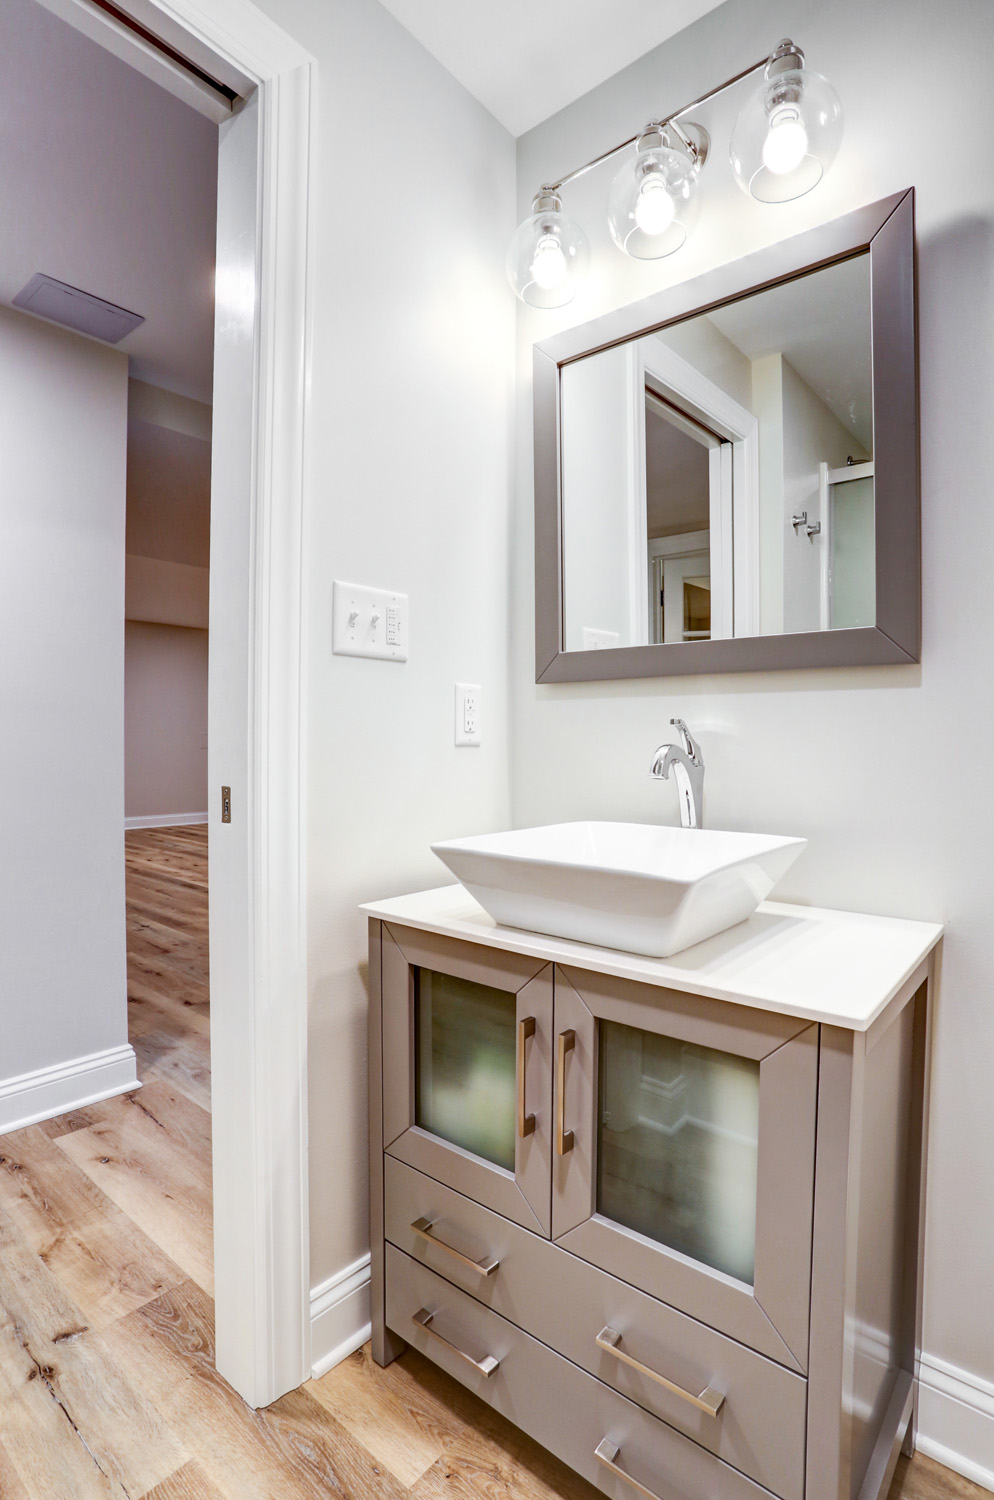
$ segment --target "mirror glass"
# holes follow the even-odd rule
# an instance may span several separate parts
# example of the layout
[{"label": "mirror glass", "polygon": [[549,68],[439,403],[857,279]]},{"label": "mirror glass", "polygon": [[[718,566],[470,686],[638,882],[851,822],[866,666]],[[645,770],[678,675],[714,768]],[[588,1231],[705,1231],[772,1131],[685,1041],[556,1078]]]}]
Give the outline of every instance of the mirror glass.
[{"label": "mirror glass", "polygon": [[876,622],[870,256],[863,253],[561,366],[563,643],[571,651],[873,626]]}]

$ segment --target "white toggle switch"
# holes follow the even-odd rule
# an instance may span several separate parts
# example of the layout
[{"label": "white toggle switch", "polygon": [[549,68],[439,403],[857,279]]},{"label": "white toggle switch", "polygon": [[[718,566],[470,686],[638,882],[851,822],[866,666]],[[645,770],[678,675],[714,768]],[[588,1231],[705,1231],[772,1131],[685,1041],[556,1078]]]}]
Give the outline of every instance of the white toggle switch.
[{"label": "white toggle switch", "polygon": [[480,685],[476,684],[455,683],[455,746],[479,746],[481,742],[481,724],[480,707],[482,692]]},{"label": "white toggle switch", "polygon": [[336,580],[333,585],[333,652],[340,655],[361,656],[406,662],[408,654],[408,595],[354,584]]}]

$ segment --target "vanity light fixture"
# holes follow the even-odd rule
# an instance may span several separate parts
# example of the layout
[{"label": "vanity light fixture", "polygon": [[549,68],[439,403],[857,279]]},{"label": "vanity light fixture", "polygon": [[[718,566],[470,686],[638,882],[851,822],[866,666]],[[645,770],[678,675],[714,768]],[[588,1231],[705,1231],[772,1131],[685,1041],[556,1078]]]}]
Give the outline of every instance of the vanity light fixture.
[{"label": "vanity light fixture", "polygon": [[783,203],[814,188],[835,159],[842,136],[842,108],[837,94],[827,80],[805,68],[803,51],[787,38],[770,55],[663,119],[652,121],[639,133],[555,181],[544,184],[532,203],[532,215],[519,226],[508,249],[507,272],[513,290],[527,305],[551,309],[570,303],[586,273],[590,249],[582,228],[562,212],[562,188],[624,150],[631,153],[615,177],[609,194],[608,225],[615,244],[628,255],[643,260],[665,257],[680,248],[693,228],[698,208],[697,185],[711,146],[707,130],[684,116],[755,73],[763,72],[763,81],[740,112],[731,136],[730,155],[733,173],[744,190],[763,203]]}]

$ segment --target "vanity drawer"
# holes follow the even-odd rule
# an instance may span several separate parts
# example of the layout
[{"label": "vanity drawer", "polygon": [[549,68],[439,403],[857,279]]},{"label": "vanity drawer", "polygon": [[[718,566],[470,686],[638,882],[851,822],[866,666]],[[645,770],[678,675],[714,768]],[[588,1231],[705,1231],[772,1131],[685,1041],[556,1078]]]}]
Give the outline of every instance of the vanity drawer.
[{"label": "vanity drawer", "polygon": [[[390,1242],[616,1390],[786,1500],[802,1500],[804,1485],[804,1445],[807,1384],[804,1378],[641,1292],[400,1162],[387,1159],[385,1169],[385,1233]],[[659,1382],[651,1371],[696,1397],[709,1388],[724,1398],[715,1416]],[[612,1353],[610,1338],[597,1339],[608,1328],[621,1336]],[[411,1227],[418,1222],[428,1225],[438,1244]],[[618,1357],[624,1353],[645,1368],[646,1374]],[[407,1339],[408,1331],[392,1324]]]},{"label": "vanity drawer", "polygon": [[[615,1500],[634,1500],[635,1495],[700,1497],[704,1500],[769,1500],[768,1493],[742,1474],[646,1412],[392,1246],[386,1246],[386,1301],[388,1326]],[[612,1471],[596,1454],[597,1449],[616,1466]]]}]

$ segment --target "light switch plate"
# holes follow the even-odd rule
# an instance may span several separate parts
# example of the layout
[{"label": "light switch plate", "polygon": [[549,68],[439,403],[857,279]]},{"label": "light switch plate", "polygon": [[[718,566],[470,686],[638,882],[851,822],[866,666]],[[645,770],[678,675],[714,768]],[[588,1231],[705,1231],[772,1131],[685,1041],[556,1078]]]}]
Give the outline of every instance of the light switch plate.
[{"label": "light switch plate", "polygon": [[482,690],[479,684],[455,683],[455,745],[460,747],[469,746],[479,746],[482,740],[481,723],[481,704]]},{"label": "light switch plate", "polygon": [[408,657],[409,617],[409,600],[406,594],[335,580],[333,584],[333,652],[340,655],[357,656],[404,662]]}]

